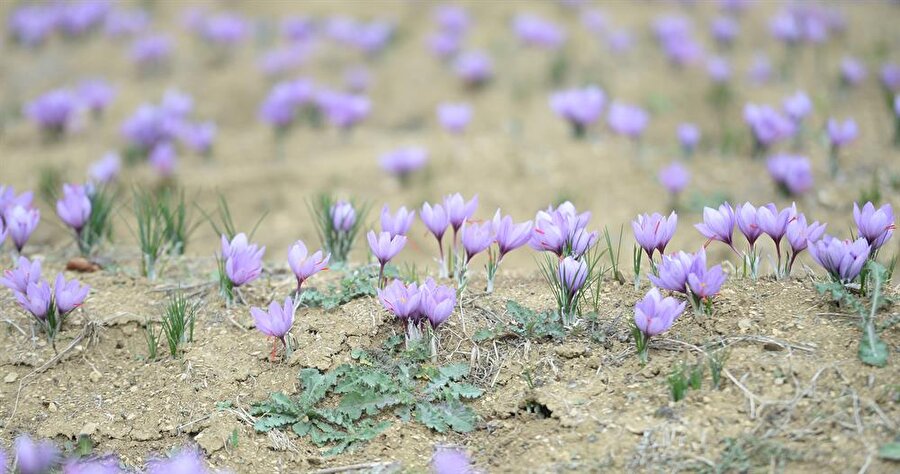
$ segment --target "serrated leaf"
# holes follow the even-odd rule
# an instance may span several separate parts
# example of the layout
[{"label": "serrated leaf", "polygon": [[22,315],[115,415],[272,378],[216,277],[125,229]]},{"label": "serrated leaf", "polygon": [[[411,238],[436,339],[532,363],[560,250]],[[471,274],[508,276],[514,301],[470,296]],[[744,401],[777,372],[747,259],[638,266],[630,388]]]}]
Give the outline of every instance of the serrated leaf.
[{"label": "serrated leaf", "polygon": [[483,390],[471,384],[459,383],[454,382],[450,384],[449,389],[451,396],[456,399],[461,398],[473,399],[481,396],[484,392]]},{"label": "serrated leaf", "polygon": [[439,369],[440,374],[452,380],[458,380],[468,375],[469,373],[469,366],[464,363],[457,363],[441,367]]},{"label": "serrated leaf", "polygon": [[427,427],[441,433],[447,432],[448,425],[444,418],[443,414],[435,407],[437,406],[423,402],[416,405],[415,416],[417,420]]},{"label": "serrated leaf", "polygon": [[260,432],[266,432],[292,423],[296,421],[296,418],[292,416],[279,414],[272,414],[265,417],[259,418],[254,422],[254,429]]},{"label": "serrated leaf", "polygon": [[900,442],[896,441],[881,446],[878,451],[879,458],[892,461],[900,461]]},{"label": "serrated leaf", "polygon": [[299,377],[304,388],[299,398],[299,404],[303,407],[310,407],[322,400],[326,395],[328,391],[335,383],[335,377],[334,373],[321,374],[317,369],[309,368],[300,370]]},{"label": "serrated leaf", "polygon": [[292,429],[294,433],[301,437],[307,435],[312,427],[312,425],[308,422],[297,422],[292,425]]},{"label": "serrated leaf", "polygon": [[876,336],[874,340],[870,342],[869,338],[864,334],[859,345],[858,355],[861,361],[866,364],[878,367],[883,367],[887,365],[888,349],[886,344]]},{"label": "serrated leaf", "polygon": [[452,401],[438,406],[442,412],[444,419],[449,426],[455,431],[463,433],[470,432],[474,430],[476,419],[474,412],[470,408],[458,401]]},{"label": "serrated leaf", "polygon": [[372,391],[366,392],[352,392],[345,394],[342,398],[338,407],[338,411],[343,414],[351,421],[359,420],[363,413],[372,416],[376,415],[379,411],[385,407],[395,403],[393,398],[385,394]]},{"label": "serrated leaf", "polygon": [[290,412],[294,412],[296,409],[296,407],[290,398],[286,395],[280,392],[273,392],[270,396],[275,405],[283,411]]},{"label": "serrated leaf", "polygon": [[475,342],[481,342],[493,339],[503,332],[502,327],[497,327],[493,328],[483,328],[478,330],[473,334],[472,339]]}]

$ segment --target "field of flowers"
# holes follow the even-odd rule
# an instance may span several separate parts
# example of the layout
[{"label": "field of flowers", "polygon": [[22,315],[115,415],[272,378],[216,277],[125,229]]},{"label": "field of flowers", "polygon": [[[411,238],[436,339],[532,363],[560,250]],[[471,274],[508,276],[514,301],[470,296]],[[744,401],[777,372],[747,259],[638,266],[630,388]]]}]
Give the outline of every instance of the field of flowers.
[{"label": "field of flowers", "polygon": [[424,0],[326,1],[33,0],[0,2],[0,342],[0,472],[44,473],[483,472],[895,472],[900,470],[900,292],[893,276],[898,252],[893,207],[900,190],[900,4],[742,0],[622,2],[563,0],[433,2]]}]

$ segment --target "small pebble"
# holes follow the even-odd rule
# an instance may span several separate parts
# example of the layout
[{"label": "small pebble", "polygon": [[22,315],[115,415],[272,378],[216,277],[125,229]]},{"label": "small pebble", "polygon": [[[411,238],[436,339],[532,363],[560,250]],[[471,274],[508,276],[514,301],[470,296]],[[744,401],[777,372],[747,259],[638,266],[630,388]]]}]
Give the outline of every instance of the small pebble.
[{"label": "small pebble", "polygon": [[10,372],[5,376],[4,381],[6,383],[13,383],[17,381],[18,379],[18,374],[15,372]]}]

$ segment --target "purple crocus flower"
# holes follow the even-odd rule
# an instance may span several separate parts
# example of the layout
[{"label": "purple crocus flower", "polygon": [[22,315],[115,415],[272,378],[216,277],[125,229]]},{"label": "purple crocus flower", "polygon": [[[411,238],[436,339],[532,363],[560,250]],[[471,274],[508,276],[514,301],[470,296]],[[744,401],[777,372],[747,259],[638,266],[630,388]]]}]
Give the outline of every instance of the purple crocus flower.
[{"label": "purple crocus flower", "polygon": [[493,223],[490,221],[479,224],[470,221],[465,223],[461,228],[460,235],[460,239],[466,252],[466,259],[465,263],[468,264],[475,255],[484,251],[494,242],[495,234],[493,227]]},{"label": "purple crocus flower", "polygon": [[383,307],[401,320],[417,320],[420,316],[421,305],[420,300],[421,296],[419,287],[414,283],[407,285],[398,279],[394,279],[391,283],[387,284],[384,288],[376,289],[377,296]]},{"label": "purple crocus flower", "polygon": [[531,238],[533,225],[531,221],[515,224],[511,216],[506,216],[501,218],[498,210],[492,222],[499,251],[498,264],[506,254],[528,243]]},{"label": "purple crocus flower", "polygon": [[744,109],[744,120],[749,126],[753,135],[757,149],[764,150],[775,143],[791,136],[795,133],[795,124],[789,119],[768,106],[757,106],[749,102]]},{"label": "purple crocus flower", "polygon": [[76,280],[66,281],[62,273],[58,273],[54,285],[54,301],[57,309],[61,315],[65,315],[78,307],[82,305],[90,289],[90,286],[81,284]]},{"label": "purple crocus flower", "polygon": [[282,33],[289,41],[302,43],[311,39],[315,36],[316,30],[316,25],[312,18],[304,16],[291,16],[286,18],[282,21],[281,28]]},{"label": "purple crocus flower", "polygon": [[323,91],[318,93],[315,99],[318,106],[322,111],[330,124],[341,129],[346,130],[350,129],[368,116],[371,109],[371,105],[370,101],[367,97],[362,95],[348,94],[331,91]]},{"label": "purple crocus flower", "polygon": [[104,23],[104,31],[107,36],[113,38],[120,38],[132,36],[145,32],[150,24],[150,17],[147,11],[142,9],[128,9],[116,8],[109,12]]},{"label": "purple crocus flower", "polygon": [[58,26],[63,33],[68,36],[73,37],[82,35],[96,29],[104,21],[112,6],[111,2],[104,0],[84,0],[82,1],[62,4],[59,11]]},{"label": "purple crocus flower", "polygon": [[367,239],[373,255],[381,264],[382,268],[403,249],[408,238],[403,235],[392,235],[388,232],[382,232],[378,234],[370,230],[367,234]]},{"label": "purple crocus flower", "polygon": [[701,138],[701,133],[698,127],[692,123],[683,123],[678,126],[677,133],[678,138],[685,155],[689,156],[693,154]]},{"label": "purple crocus flower", "polygon": [[134,114],[123,123],[121,132],[132,145],[144,151],[148,151],[159,144],[167,142],[173,139],[177,130],[180,121],[174,118],[161,108],[148,104],[144,104],[137,109]]},{"label": "purple crocus flower", "polygon": [[688,275],[700,269],[706,267],[706,256],[705,251],[702,247],[696,254],[692,254],[681,251],[674,254],[664,255],[660,263],[657,268],[658,275],[649,275],[648,277],[653,285],[659,288],[682,293],[687,293]]},{"label": "purple crocus flower", "polygon": [[391,214],[389,208],[386,204],[382,209],[380,220],[383,232],[387,232],[392,235],[406,235],[413,222],[415,215],[415,211],[408,211],[405,206],[399,208],[394,216]]},{"label": "purple crocus flower", "polygon": [[437,32],[427,37],[427,47],[438,60],[446,60],[452,57],[458,53],[461,47],[462,36],[445,32]]},{"label": "purple crocus flower", "polygon": [[773,202],[758,208],[756,213],[757,223],[760,230],[771,238],[777,247],[785,233],[789,222],[796,217],[797,213],[795,205],[783,209],[779,211]]},{"label": "purple crocus flower", "polygon": [[465,129],[471,120],[472,114],[472,109],[468,104],[462,103],[445,103],[438,106],[437,111],[438,120],[443,128],[449,132],[455,134],[461,134]]},{"label": "purple crocus flower", "polygon": [[570,238],[569,251],[569,256],[579,259],[591,249],[595,244],[599,236],[599,233],[595,231],[591,232],[581,228],[576,230],[572,237]]},{"label": "purple crocus flower", "polygon": [[513,30],[523,45],[544,49],[558,49],[565,41],[566,37],[564,32],[556,25],[544,19],[532,14],[525,13],[517,14],[513,21]]},{"label": "purple crocus flower", "polygon": [[467,219],[471,218],[478,206],[478,195],[476,194],[469,202],[465,202],[461,194],[457,193],[451,195],[445,196],[443,206],[447,214],[450,224],[453,228],[455,234]]},{"label": "purple crocus flower", "polygon": [[[573,250],[575,237],[579,230],[583,230],[587,225],[591,217],[591,212],[578,213],[573,204],[567,201],[561,204],[555,209],[551,206],[545,211],[539,211],[536,216],[531,238],[529,245],[537,251],[551,251],[561,257],[568,251]],[[587,244],[592,245],[590,234],[581,237],[588,237]]]},{"label": "purple crocus flower", "polygon": [[434,330],[446,321],[452,313],[456,305],[456,291],[450,287],[436,284],[433,279],[429,277],[419,289],[420,295],[420,300],[419,305],[422,316],[426,317]]},{"label": "purple crocus flower", "polygon": [[553,93],[550,98],[550,107],[558,116],[569,122],[573,130],[573,134],[577,137],[583,136],[586,128],[597,121],[601,114],[606,102],[606,97],[602,89],[596,86],[589,86],[582,89],[572,89]]},{"label": "purple crocus flower", "polygon": [[356,223],[356,211],[351,203],[346,201],[338,201],[334,203],[329,211],[329,214],[332,219],[332,224],[335,230],[342,232],[348,232],[353,228]]},{"label": "purple crocus flower", "polygon": [[63,197],[57,201],[56,208],[58,215],[62,221],[79,235],[91,216],[92,206],[86,187],[82,185],[65,184],[63,187]]},{"label": "purple crocus flower", "polygon": [[426,202],[421,209],[420,216],[425,225],[438,241],[440,247],[442,238],[446,230],[450,224],[449,217],[441,204],[432,205]]},{"label": "purple crocus flower", "polygon": [[346,69],[343,74],[343,83],[348,90],[355,93],[362,93],[368,90],[372,83],[372,74],[363,66],[353,66]]},{"label": "purple crocus flower", "polygon": [[634,322],[637,328],[648,338],[658,335],[665,332],[670,329],[674,322],[683,312],[687,303],[672,297],[663,297],[656,287],[650,289],[646,295],[635,306]]},{"label": "purple crocus flower", "polygon": [[753,248],[756,240],[763,233],[758,223],[758,209],[748,202],[735,209],[736,222],[739,229],[748,241],[751,249]]},{"label": "purple crocus flower", "polygon": [[59,136],[68,129],[81,105],[81,102],[75,94],[65,88],[51,91],[39,97],[25,107],[24,114],[44,131],[53,136]]},{"label": "purple crocus flower", "polygon": [[146,474],[211,474],[204,460],[200,451],[195,447],[186,446],[168,458],[158,458],[148,461],[146,470]]},{"label": "purple crocus flower", "polygon": [[152,148],[148,156],[148,161],[151,166],[158,175],[164,178],[169,178],[173,176],[177,165],[177,158],[175,146],[169,142],[161,143]]},{"label": "purple crocus flower", "polygon": [[559,261],[557,276],[563,290],[568,296],[570,300],[584,285],[588,276],[588,268],[587,263],[582,260],[577,260],[571,257],[566,257]]},{"label": "purple crocus flower", "polygon": [[7,25],[11,36],[19,43],[28,47],[33,47],[42,45],[53,31],[57,24],[58,16],[54,8],[50,5],[36,4],[23,4],[14,9],[11,14]]},{"label": "purple crocus flower", "polygon": [[729,61],[725,58],[717,56],[707,60],[706,69],[708,75],[713,83],[721,85],[727,83],[731,77],[731,66]]},{"label": "purple crocus flower", "polygon": [[787,273],[789,274],[795,260],[800,253],[808,248],[809,243],[818,241],[824,233],[827,224],[820,224],[817,220],[809,225],[805,216],[801,213],[787,225],[786,237],[791,247],[791,257],[787,269]]},{"label": "purple crocus flower", "polygon": [[461,6],[448,4],[444,4],[436,7],[433,12],[433,18],[439,29],[443,32],[453,35],[461,35],[469,28],[471,21],[467,10]]},{"label": "purple crocus flower", "polygon": [[784,11],[777,14],[770,20],[769,24],[770,32],[773,37],[789,45],[793,45],[801,41],[803,32],[797,18],[789,12]]},{"label": "purple crocus flower", "polygon": [[813,106],[811,101],[804,91],[797,91],[796,93],[784,99],[783,104],[783,108],[787,116],[791,118],[795,123],[799,123],[811,113],[813,109]]},{"label": "purple crocus flower", "polygon": [[688,274],[688,284],[692,293],[696,298],[703,299],[707,299],[717,295],[726,279],[726,275],[723,270],[721,265],[716,265],[708,269],[704,266],[696,269]]},{"label": "purple crocus flower", "polygon": [[27,241],[37,226],[40,220],[40,211],[35,208],[27,207],[20,205],[14,205],[6,209],[4,213],[4,221],[9,236],[20,254]]},{"label": "purple crocus flower", "polygon": [[402,182],[406,182],[411,173],[424,167],[428,160],[428,152],[423,147],[411,146],[397,149],[382,155],[379,159],[379,163],[382,168],[389,173],[398,177]]},{"label": "purple crocus flower", "polygon": [[307,57],[307,49],[293,45],[288,47],[275,49],[265,52],[258,62],[260,70],[268,77],[275,77],[286,74],[303,64]]},{"label": "purple crocus flower", "polygon": [[15,296],[18,302],[23,309],[31,314],[41,322],[45,322],[51,309],[52,297],[52,293],[49,285],[46,281],[40,280],[41,281],[29,283],[25,292],[16,292]]},{"label": "purple crocus flower", "polygon": [[77,93],[82,104],[96,116],[100,116],[105,110],[115,97],[115,89],[106,81],[101,79],[85,80],[78,86]]},{"label": "purple crocus flower", "polygon": [[638,215],[631,223],[635,239],[646,253],[648,257],[652,260],[654,252],[658,250],[661,255],[665,253],[665,248],[675,233],[678,216],[673,210],[670,215],[666,217],[658,213]]},{"label": "purple crocus flower", "polygon": [[149,71],[161,68],[167,64],[171,56],[173,48],[173,41],[168,36],[160,35],[145,35],[134,40],[130,49],[130,59],[142,70]]},{"label": "purple crocus flower", "polygon": [[16,438],[14,445],[16,456],[16,462],[17,472],[21,474],[44,474],[51,471],[58,463],[60,458],[60,453],[58,448],[50,440],[36,441],[23,434]]},{"label": "purple crocus flower", "polygon": [[225,12],[206,18],[199,32],[203,38],[211,43],[227,47],[231,47],[239,43],[246,37],[247,27],[245,20],[237,14]]},{"label": "purple crocus flower", "polygon": [[649,115],[640,107],[628,104],[613,102],[610,108],[607,120],[610,127],[615,133],[625,136],[634,140],[638,140],[649,122]]},{"label": "purple crocus flower", "polygon": [[810,190],[813,185],[813,179],[811,163],[807,157],[779,154],[769,158],[767,162],[767,168],[770,175],[782,191],[787,195],[794,196],[802,194]]},{"label": "purple crocus flower", "polygon": [[900,92],[900,64],[892,63],[885,63],[881,69],[881,82],[884,89],[891,93]]},{"label": "purple crocus flower", "polygon": [[294,304],[292,299],[289,295],[281,306],[275,301],[271,302],[267,311],[256,307],[251,307],[250,312],[254,320],[256,328],[265,335],[279,339],[287,346],[285,337],[291,330],[294,320]]},{"label": "purple crocus flower", "polygon": [[118,154],[114,152],[109,152],[100,159],[89,166],[88,173],[89,181],[93,184],[108,184],[114,181],[118,176],[121,170],[121,160]]},{"label": "purple crocus flower", "polygon": [[710,241],[714,240],[722,242],[733,248],[733,232],[735,224],[735,214],[733,209],[729,203],[725,202],[718,207],[718,210],[708,207],[704,207],[703,214],[703,223],[695,224],[695,228],[705,237]]},{"label": "purple crocus flower", "polygon": [[863,237],[854,241],[838,239],[826,234],[822,239],[816,242],[809,242],[808,247],[810,254],[814,261],[824,268],[836,281],[847,283],[852,281],[858,276],[870,254],[870,245]]},{"label": "purple crocus flower", "polygon": [[36,259],[30,261],[25,257],[19,256],[15,270],[6,270],[3,277],[0,277],[0,284],[17,293],[26,293],[29,285],[30,284],[39,282],[41,278],[41,265],[40,261]]},{"label": "purple crocus flower", "polygon": [[760,85],[770,82],[772,74],[772,68],[771,63],[766,55],[762,54],[757,54],[754,58],[747,73],[748,77],[753,84]]},{"label": "purple crocus flower", "polygon": [[474,89],[478,88],[486,84],[493,77],[493,64],[491,58],[485,53],[481,51],[468,51],[460,54],[454,62],[453,67],[455,73],[464,83],[468,87]]},{"label": "purple crocus flower", "polygon": [[207,156],[210,152],[217,133],[217,128],[215,122],[202,122],[197,124],[185,123],[180,130],[180,139],[192,152]]},{"label": "purple crocus flower", "polygon": [[844,57],[841,62],[840,67],[841,81],[844,86],[857,86],[865,80],[867,75],[866,65],[857,59],[852,57]]},{"label": "purple crocus flower", "polygon": [[109,456],[85,458],[74,458],[70,459],[63,464],[61,474],[120,474],[125,472],[120,466],[120,460],[114,455]]},{"label": "purple crocus flower", "polygon": [[315,87],[311,81],[301,79],[277,83],[270,91],[260,107],[259,116],[265,122],[279,129],[285,129],[294,122],[299,108],[313,100],[315,92]]},{"label": "purple crocus flower", "polygon": [[675,196],[685,189],[690,182],[691,175],[687,168],[677,162],[674,162],[669,165],[661,169],[658,176],[659,181],[671,195]]},{"label": "purple crocus flower", "polygon": [[259,247],[255,244],[249,244],[247,237],[244,233],[239,233],[229,242],[224,234],[221,237],[221,244],[222,256],[225,261],[225,268],[226,274],[233,286],[238,287],[251,282],[259,277],[262,269],[262,258],[265,252],[265,247]]},{"label": "purple crocus flower", "polygon": [[8,186],[0,185],[0,221],[4,220],[2,214],[11,207],[18,205],[28,208],[32,207],[33,193],[29,191],[16,196],[13,186]]},{"label": "purple crocus flower", "polygon": [[711,34],[715,40],[720,46],[729,47],[733,44],[740,30],[739,24],[733,19],[727,16],[719,16],[712,20],[710,27]]},{"label": "purple crocus flower", "polygon": [[170,88],[165,91],[160,106],[163,112],[165,112],[168,116],[182,119],[190,115],[194,108],[194,98],[189,94],[176,89]]},{"label": "purple crocus flower", "polygon": [[298,294],[304,281],[319,272],[326,269],[330,259],[330,254],[323,256],[322,250],[318,250],[314,254],[310,255],[304,242],[298,239],[289,249],[288,258],[289,265],[297,280]]},{"label": "purple crocus flower", "polygon": [[895,228],[894,217],[891,204],[885,204],[876,210],[872,202],[868,202],[861,208],[854,202],[853,216],[857,226],[858,236],[866,239],[871,248],[872,252],[874,252],[881,248],[891,237]]},{"label": "purple crocus flower", "polygon": [[856,122],[852,119],[848,119],[843,122],[840,122],[834,118],[830,118],[827,123],[827,132],[830,143],[833,148],[841,148],[856,139],[858,132]]},{"label": "purple crocus flower", "polygon": [[474,474],[469,457],[462,449],[442,447],[438,447],[433,455],[431,462],[431,472],[434,474]]}]

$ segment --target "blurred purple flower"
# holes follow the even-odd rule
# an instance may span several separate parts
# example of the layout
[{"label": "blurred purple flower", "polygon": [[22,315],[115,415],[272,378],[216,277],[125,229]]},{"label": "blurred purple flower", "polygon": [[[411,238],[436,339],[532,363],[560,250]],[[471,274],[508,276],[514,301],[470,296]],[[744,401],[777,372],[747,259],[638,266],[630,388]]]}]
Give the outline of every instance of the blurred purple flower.
[{"label": "blurred purple flower", "polygon": [[315,87],[311,81],[301,79],[277,83],[270,91],[261,106],[259,114],[263,121],[279,129],[284,129],[293,124],[300,107],[311,102],[315,96]]},{"label": "blurred purple flower", "polygon": [[201,122],[197,123],[184,123],[179,134],[181,140],[192,152],[207,156],[210,152],[217,133],[217,127],[215,122]]},{"label": "blurred purple flower", "polygon": [[767,168],[770,175],[779,187],[786,195],[793,196],[800,195],[812,189],[813,183],[813,179],[811,163],[807,157],[779,154],[769,158],[767,162]]},{"label": "blurred purple flower", "polygon": [[715,40],[720,46],[727,47],[733,44],[740,30],[739,24],[733,19],[727,16],[719,16],[712,20],[710,27],[711,34]]},{"label": "blurred purple flower", "polygon": [[867,202],[861,209],[857,203],[854,203],[853,215],[857,226],[857,233],[859,237],[865,238],[871,247],[872,253],[881,248],[891,237],[895,228],[894,214],[890,202],[876,209],[872,202]]},{"label": "blurred purple flower", "polygon": [[239,287],[253,281],[258,278],[262,270],[262,258],[265,252],[265,247],[259,247],[255,244],[249,244],[247,237],[244,233],[239,233],[229,242],[225,235],[221,235],[221,249],[226,275],[235,287]]},{"label": "blurred purple flower", "polygon": [[0,277],[0,284],[10,289],[15,293],[26,293],[29,285],[33,283],[36,284],[41,281],[41,265],[40,260],[35,259],[30,261],[25,257],[20,256],[17,261],[15,269],[10,269],[6,270],[3,277]]},{"label": "blurred purple flower", "polygon": [[744,120],[750,128],[756,145],[760,150],[764,150],[773,144],[777,142],[793,135],[795,131],[795,126],[793,122],[769,106],[758,106],[752,103],[747,103],[744,109]]},{"label": "blurred purple flower", "polygon": [[715,56],[707,60],[706,66],[708,75],[714,84],[723,84],[728,82],[731,78],[731,66],[729,61],[725,58],[719,56]]},{"label": "blurred purple flower", "polygon": [[837,281],[847,283],[852,281],[858,276],[870,254],[870,246],[864,238],[860,238],[854,241],[838,239],[826,234],[821,240],[809,243],[808,249],[813,260],[821,266]]},{"label": "blurred purple flower", "polygon": [[900,92],[900,64],[892,63],[884,63],[881,69],[881,82],[883,87],[890,93],[895,93]]},{"label": "blurred purple flower", "polygon": [[316,27],[312,18],[304,16],[291,16],[283,20],[281,26],[282,34],[289,40],[293,42],[305,42],[313,38],[316,31]]},{"label": "blurred purple flower", "polygon": [[175,148],[173,144],[169,142],[165,142],[157,145],[151,150],[148,156],[148,162],[158,175],[164,178],[168,178],[173,177],[177,163],[177,157]]},{"label": "blurred purple flower", "polygon": [[271,50],[265,53],[260,59],[258,64],[262,72],[269,77],[273,77],[285,74],[293,70],[304,63],[307,57],[307,53],[305,49],[293,45],[288,47]]},{"label": "blurred purple flower", "polygon": [[94,79],[81,82],[77,90],[78,95],[81,102],[84,106],[96,116],[102,115],[102,114],[115,97],[115,90],[107,81],[100,79]]},{"label": "blurred purple flower", "polygon": [[210,472],[199,449],[191,446],[186,446],[167,458],[158,458],[148,461],[145,473],[148,474],[209,474]]},{"label": "blurred purple flower", "polygon": [[845,121],[841,122],[833,118],[830,118],[827,123],[827,132],[830,143],[833,148],[840,148],[857,139],[858,131],[856,123],[853,119],[846,119]]},{"label": "blurred purple flower", "polygon": [[42,45],[58,25],[58,16],[57,9],[48,4],[21,4],[13,9],[7,24],[11,36],[19,43],[25,46],[32,47]]},{"label": "blurred purple flower", "polygon": [[395,176],[399,177],[401,181],[405,181],[411,173],[424,167],[428,160],[428,152],[423,148],[415,146],[410,146],[397,149],[382,155],[379,159],[379,163],[382,169]]},{"label": "blurred purple flower", "polygon": [[634,140],[639,139],[649,122],[649,115],[640,107],[628,104],[613,102],[610,108],[607,120],[610,127],[615,133],[625,136]]},{"label": "blurred purple flower", "polygon": [[144,151],[148,151],[160,144],[168,142],[174,138],[180,126],[180,120],[172,116],[163,109],[149,104],[143,104],[122,125],[121,132],[132,145]]},{"label": "blurred purple flower", "polygon": [[351,203],[346,201],[336,201],[329,211],[329,214],[332,219],[332,224],[336,231],[347,232],[352,229],[356,222],[356,211]]},{"label": "blurred purple flower", "polygon": [[651,260],[655,251],[659,251],[661,255],[665,253],[665,248],[673,236],[676,230],[678,217],[673,210],[670,215],[666,217],[658,213],[638,215],[631,223],[635,239]]},{"label": "blurred purple flower", "polygon": [[83,35],[98,28],[104,21],[108,13],[111,9],[112,3],[107,0],[81,0],[83,1],[60,4],[59,11],[58,26],[65,35],[72,37]]},{"label": "blurred purple flower", "polygon": [[112,38],[118,38],[137,35],[146,31],[150,24],[150,17],[147,11],[139,8],[131,9],[113,8],[106,17],[104,24],[105,34]]},{"label": "blurred purple flower", "polygon": [[493,76],[493,64],[491,58],[485,53],[481,51],[468,51],[460,54],[454,62],[453,67],[455,74],[464,82],[467,87],[474,88],[480,87],[487,83]]},{"label": "blurred purple flower", "polygon": [[14,445],[16,456],[16,465],[18,474],[44,474],[50,472],[58,463],[60,459],[60,451],[52,441],[46,440],[38,441],[34,441],[24,433],[16,438]]},{"label": "blurred purple flower", "polygon": [[289,265],[297,280],[297,291],[298,295],[304,281],[319,272],[326,269],[330,259],[330,254],[323,257],[323,251],[319,250],[310,256],[304,241],[298,240],[289,248],[288,259]]},{"label": "blurred purple flower", "polygon": [[415,218],[415,211],[410,211],[404,206],[399,208],[394,216],[390,213],[390,209],[388,205],[384,205],[380,217],[381,226],[383,232],[387,232],[392,235],[406,235],[408,232]]},{"label": "blurred purple flower", "polygon": [[842,83],[847,86],[856,86],[863,82],[867,75],[867,70],[865,64],[853,57],[844,57],[841,62],[840,69]]},{"label": "blurred purple flower", "polygon": [[245,20],[239,14],[228,12],[224,12],[206,18],[203,22],[199,32],[203,38],[211,43],[223,46],[231,47],[241,42],[246,37],[248,28]]},{"label": "blurred purple flower", "polygon": [[471,120],[472,114],[472,109],[468,104],[462,103],[443,103],[438,106],[437,111],[438,120],[444,129],[453,134],[459,134],[463,132]]},{"label": "blurred purple flower", "polygon": [[601,114],[606,102],[606,97],[602,89],[596,86],[588,86],[582,89],[572,89],[553,93],[550,97],[550,107],[557,115],[570,123],[576,136],[583,136],[586,127],[597,121]]},{"label": "blurred purple flower", "polygon": [[538,16],[527,13],[521,13],[516,15],[513,21],[513,29],[519,40],[523,45],[545,49],[557,49],[565,42],[566,36],[563,30],[556,25]]},{"label": "blurred purple flower", "polygon": [[804,91],[797,91],[796,93],[784,99],[783,104],[783,108],[786,115],[796,123],[800,122],[812,112],[813,106],[811,101]]},{"label": "blurred purple flower", "polygon": [[717,210],[709,207],[704,207],[703,214],[703,223],[695,224],[695,228],[705,237],[710,241],[714,240],[722,242],[733,248],[733,232],[735,224],[735,214],[733,209],[729,203],[725,202],[719,206]]},{"label": "blurred purple flower", "polygon": [[427,39],[427,45],[432,54],[442,61],[452,57],[460,51],[462,38],[455,34],[441,32],[430,35]]},{"label": "blurred purple flower", "polygon": [[434,474],[473,474],[474,472],[468,455],[461,449],[445,447],[438,447],[434,453],[431,462],[431,472]]},{"label": "blurred purple flower", "polygon": [[40,221],[40,212],[37,208],[26,207],[18,204],[6,208],[4,215],[4,222],[9,236],[20,253]]},{"label": "blurred purple flower", "polygon": [[794,15],[786,11],[782,11],[770,19],[769,26],[770,32],[773,37],[789,45],[794,45],[802,40],[802,33],[801,26]]},{"label": "blurred purple flower", "polygon": [[446,34],[459,35],[463,34],[469,28],[471,21],[467,10],[463,7],[451,4],[443,4],[436,7],[433,11],[433,18],[439,29]]},{"label": "blurred purple flower", "polygon": [[158,69],[165,65],[170,59],[174,45],[172,40],[168,36],[153,34],[147,34],[135,39],[131,45],[130,50],[130,58],[138,67],[144,70],[151,70]]},{"label": "blurred purple flower", "polygon": [[81,458],[71,458],[63,464],[61,474],[121,474],[127,472],[121,468],[119,459],[114,455],[109,456]]},{"label": "blurred purple flower", "polygon": [[674,162],[669,165],[661,169],[658,176],[659,181],[671,195],[676,195],[682,192],[690,182],[691,176],[687,168],[677,162]]},{"label": "blurred purple flower", "polygon": [[315,102],[322,111],[330,124],[339,128],[347,130],[359,123],[369,115],[371,108],[370,100],[366,96],[360,95],[342,93],[331,91],[320,91],[315,98]]},{"label": "blurred purple flower", "polygon": [[700,141],[701,133],[698,127],[692,123],[683,123],[678,126],[677,135],[682,148],[687,155],[692,155]]},{"label": "blurred purple flower", "polygon": [[751,82],[758,85],[761,85],[769,82],[772,75],[772,66],[767,56],[761,53],[755,56],[748,71],[748,76]]},{"label": "blurred purple flower", "polygon": [[649,338],[665,332],[670,329],[674,322],[683,312],[687,303],[672,297],[662,297],[658,289],[654,287],[650,289],[646,295],[635,305],[634,322],[638,330]]},{"label": "blurred purple flower", "polygon": [[181,119],[185,118],[193,112],[194,104],[194,98],[189,94],[173,88],[170,88],[165,91],[160,105],[163,112],[169,116]]},{"label": "blurred purple flower", "polygon": [[57,136],[62,134],[70,127],[75,116],[81,106],[81,102],[77,96],[67,89],[57,89],[49,92],[39,97],[27,105],[24,110],[25,115],[45,132]]},{"label": "blurred purple flower", "polygon": [[90,217],[92,209],[91,201],[88,195],[87,188],[82,185],[63,184],[63,197],[56,202],[57,214],[64,223],[75,231],[79,236],[84,227],[87,223]]},{"label": "blurred purple flower", "polygon": [[606,15],[602,10],[594,8],[588,8],[581,11],[580,19],[583,26],[590,32],[594,34],[599,35],[607,32],[609,26],[609,22]]}]

